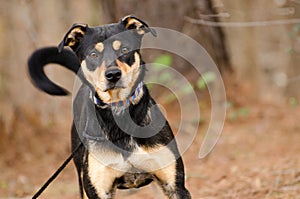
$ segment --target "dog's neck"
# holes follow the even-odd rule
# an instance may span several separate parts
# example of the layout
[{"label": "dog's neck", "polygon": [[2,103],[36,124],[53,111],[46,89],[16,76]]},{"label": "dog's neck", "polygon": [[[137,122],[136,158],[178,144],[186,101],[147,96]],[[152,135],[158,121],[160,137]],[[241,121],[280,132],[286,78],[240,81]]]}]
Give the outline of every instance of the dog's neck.
[{"label": "dog's neck", "polygon": [[138,103],[143,95],[143,89],[144,83],[142,82],[140,82],[137,86],[132,95],[127,98],[127,99],[115,102],[104,103],[103,101],[96,96],[93,96],[93,101],[96,106],[103,109],[107,108],[116,107],[121,107],[125,108],[132,104],[134,105]]}]

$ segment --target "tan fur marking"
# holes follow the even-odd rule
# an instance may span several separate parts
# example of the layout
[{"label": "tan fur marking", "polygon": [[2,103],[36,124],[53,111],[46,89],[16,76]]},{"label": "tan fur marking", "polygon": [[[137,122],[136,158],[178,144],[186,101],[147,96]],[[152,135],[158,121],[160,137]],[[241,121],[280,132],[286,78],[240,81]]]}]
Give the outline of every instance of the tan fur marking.
[{"label": "tan fur marking", "polygon": [[128,21],[127,25],[126,23],[126,28],[128,29],[130,25],[134,24],[136,27],[137,33],[141,35],[145,34],[145,31],[140,28],[144,25],[141,23],[141,22],[133,18],[128,18],[127,22]]},{"label": "tan fur marking", "polygon": [[127,29],[130,25],[134,24],[137,28],[135,29],[139,29],[143,24],[137,20],[133,18],[128,18],[128,24],[127,22],[126,27]]},{"label": "tan fur marking", "polygon": [[118,50],[119,50],[122,44],[121,41],[117,40],[115,40],[112,44],[113,49],[117,51]]},{"label": "tan fur marking", "polygon": [[[99,197],[104,199],[107,198],[112,198],[111,194],[110,196],[109,194],[112,188],[114,180],[117,178],[122,176],[124,172],[117,170],[113,168],[114,164],[113,162],[118,161],[114,159],[119,157],[114,157],[114,155],[110,157],[106,156],[104,158],[108,159],[106,160],[101,160],[102,162],[99,161],[99,157],[95,158],[93,155],[89,154],[88,159],[88,163],[89,167],[88,168],[88,174],[90,178],[91,182],[91,183],[95,188],[96,192]],[[112,162],[111,164],[110,166],[110,162]],[[107,165],[103,165],[105,164],[109,164]],[[102,164],[103,161],[104,164]],[[115,163],[118,164],[118,162]]]},{"label": "tan fur marking", "polygon": [[77,34],[75,33],[83,35],[86,33],[80,29],[82,28],[80,28],[79,27],[74,29],[71,31],[72,36],[75,36]]},{"label": "tan fur marking", "polygon": [[122,81],[124,85],[125,88],[120,90],[119,95],[119,100],[123,100],[127,98],[129,95],[132,88],[140,73],[140,57],[138,53],[136,53],[134,54],[135,58],[135,61],[131,67],[127,64],[122,62],[117,59],[116,62],[118,66],[121,70],[123,75],[122,76]]},{"label": "tan fur marking", "polygon": [[97,88],[96,87],[96,91],[101,100],[105,103],[113,102],[113,101],[110,94],[106,91],[107,92],[104,92],[101,90]]},{"label": "tan fur marking", "polygon": [[79,27],[74,29],[68,34],[68,38],[70,38],[75,39],[76,35],[80,34],[83,35],[85,34],[84,31],[82,31]]},{"label": "tan fur marking", "polygon": [[79,27],[74,29],[69,33],[67,38],[72,40],[66,45],[70,46],[74,46],[76,42],[76,36],[78,36],[78,34],[82,35],[82,37],[85,33],[86,32],[82,31]]},{"label": "tan fur marking", "polygon": [[176,165],[176,164],[175,160],[172,164],[164,168],[154,172],[155,175],[163,182],[168,184],[172,186],[173,185],[175,185]]},{"label": "tan fur marking", "polygon": [[82,61],[81,66],[83,72],[85,77],[90,84],[93,85],[97,93],[103,102],[109,102],[111,99],[109,93],[104,91],[106,88],[106,81],[104,76],[105,70],[105,62],[102,63],[100,67],[98,67],[93,71],[88,70],[87,66],[85,61]]},{"label": "tan fur marking", "polygon": [[96,50],[101,53],[102,51],[103,53],[104,48],[104,44],[101,42],[100,42],[96,44],[95,47]]},{"label": "tan fur marking", "polygon": [[116,62],[119,68],[124,72],[125,72],[125,74],[130,70],[130,66],[129,66],[125,63],[122,62],[117,59]]},{"label": "tan fur marking", "polygon": [[83,191],[83,199],[88,199],[87,195],[84,189]]},{"label": "tan fur marking", "polygon": [[156,176],[162,184],[165,194],[170,196],[169,197],[173,199],[177,198],[173,193],[175,187],[176,163],[174,154],[165,146],[159,145],[153,148],[147,148],[139,147],[125,160],[121,154],[112,151],[90,146],[90,153],[88,157],[88,174],[90,178],[92,184],[95,188],[96,192],[100,198],[109,198],[112,186],[115,179],[120,177],[126,173],[132,171],[140,170],[148,172]]},{"label": "tan fur marking", "polygon": [[141,35],[145,34],[145,31],[141,29],[140,29],[136,31],[138,32],[137,33]]},{"label": "tan fur marking", "polygon": [[70,45],[70,47],[75,45],[76,42],[74,38],[71,38],[71,40],[68,44],[69,47]]},{"label": "tan fur marking", "polygon": [[107,91],[109,94],[111,98],[111,102],[115,102],[117,101],[124,100],[126,99],[126,95],[125,97],[121,95],[120,94],[120,93],[122,89],[118,89],[120,88],[116,89],[115,89]]},{"label": "tan fur marking", "polygon": [[128,161],[137,168],[153,173],[167,167],[174,162],[175,162],[175,158],[173,154],[167,147],[160,145],[156,147],[151,149],[149,148],[139,147],[135,150],[133,155],[128,158]]},{"label": "tan fur marking", "polygon": [[136,157],[139,161],[139,162],[135,164],[131,163],[137,168],[140,168],[137,166],[141,165],[141,168],[155,175],[159,180],[166,196],[171,199],[177,199],[177,196],[175,195],[176,179],[176,162],[174,154],[166,147],[164,146],[157,146],[153,148],[150,148],[146,147],[140,148],[140,153],[145,155],[141,156],[136,155]]},{"label": "tan fur marking", "polygon": [[175,189],[176,185],[176,161],[174,160],[171,164],[166,167],[154,172],[154,174],[159,180],[162,186],[164,194],[166,195],[166,198],[173,199],[178,199]]},{"label": "tan fur marking", "polygon": [[91,148],[91,154],[88,155],[88,174],[90,178],[91,183],[94,187],[99,198],[104,199],[109,199],[113,198],[112,193],[113,195],[114,190],[112,190],[113,182],[114,184],[115,179],[121,177],[124,173],[125,172],[121,171],[123,164],[124,166],[124,161],[121,154],[116,153],[109,151],[99,149],[95,149]]},{"label": "tan fur marking", "polygon": [[[86,192],[84,188],[84,186],[82,187],[83,195],[83,199],[88,199]],[[82,170],[80,174],[81,182],[83,182],[83,174]]]},{"label": "tan fur marking", "polygon": [[[132,65],[130,69],[132,70],[132,79],[135,80],[138,78],[140,71],[140,57],[138,53],[137,52],[133,55],[135,56],[135,61],[133,65]],[[136,81],[131,81],[130,86],[132,88],[135,82]]]}]

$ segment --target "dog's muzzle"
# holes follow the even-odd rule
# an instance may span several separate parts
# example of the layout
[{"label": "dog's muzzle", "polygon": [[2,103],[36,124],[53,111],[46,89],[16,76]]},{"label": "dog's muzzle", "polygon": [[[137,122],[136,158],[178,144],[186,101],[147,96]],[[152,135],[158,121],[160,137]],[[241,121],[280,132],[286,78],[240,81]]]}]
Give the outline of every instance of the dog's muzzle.
[{"label": "dog's muzzle", "polygon": [[120,69],[115,67],[113,68],[108,68],[105,72],[105,77],[109,82],[114,83],[115,83],[120,79],[122,74]]}]

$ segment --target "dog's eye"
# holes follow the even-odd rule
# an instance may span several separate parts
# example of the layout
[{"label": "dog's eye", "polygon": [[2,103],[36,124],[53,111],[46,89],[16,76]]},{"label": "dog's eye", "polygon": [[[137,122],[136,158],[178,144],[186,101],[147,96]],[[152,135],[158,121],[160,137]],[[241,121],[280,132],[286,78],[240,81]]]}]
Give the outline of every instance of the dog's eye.
[{"label": "dog's eye", "polygon": [[97,58],[98,57],[97,53],[93,52],[88,55],[92,58]]},{"label": "dog's eye", "polygon": [[121,53],[124,54],[128,53],[129,51],[130,50],[126,47],[124,47],[121,49]]}]

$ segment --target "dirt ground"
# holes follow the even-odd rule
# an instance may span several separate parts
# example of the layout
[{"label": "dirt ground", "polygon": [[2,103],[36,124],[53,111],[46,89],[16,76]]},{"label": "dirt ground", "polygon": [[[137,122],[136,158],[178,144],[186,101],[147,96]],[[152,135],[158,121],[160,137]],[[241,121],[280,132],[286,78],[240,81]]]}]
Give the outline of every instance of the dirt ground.
[{"label": "dirt ground", "polygon": [[[278,105],[265,104],[261,102],[250,103],[240,102],[228,111],[227,117],[221,137],[212,153],[204,159],[199,159],[198,155],[203,136],[207,127],[207,118],[202,121],[196,138],[191,146],[183,156],[186,172],[186,184],[194,199],[217,199],[227,198],[250,199],[262,198],[266,199],[289,198],[300,198],[300,107],[285,103]],[[31,198],[35,192],[58,167],[70,153],[69,130],[70,123],[64,126],[53,124],[47,128],[40,125],[34,112],[26,109],[16,110],[17,116],[13,125],[13,130],[17,132],[9,134],[2,132],[2,141],[0,149],[0,166],[1,170],[0,177],[0,198]],[[68,199],[78,198],[78,190],[77,179],[73,163],[70,163],[67,167],[42,195],[40,198],[51,199],[61,198]],[[155,185],[149,185],[138,190],[124,191],[117,191],[117,199],[126,198],[135,199],[139,198],[152,199],[161,198],[160,191]],[[247,114],[242,114],[232,117],[232,113],[242,107],[247,109]],[[171,124],[176,123],[176,119],[171,119]]]}]

